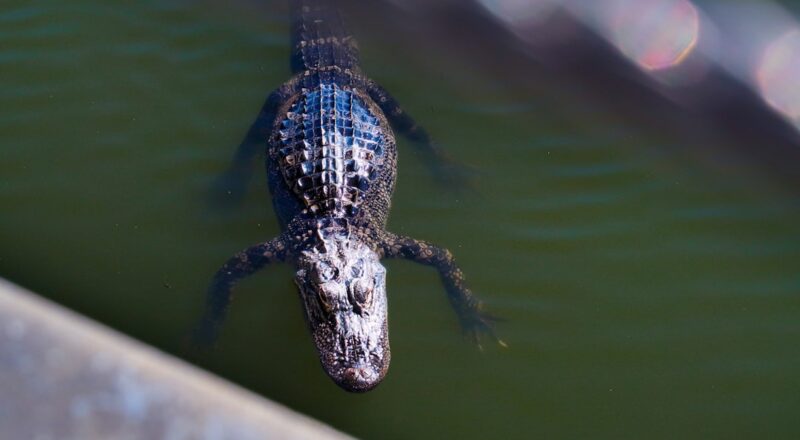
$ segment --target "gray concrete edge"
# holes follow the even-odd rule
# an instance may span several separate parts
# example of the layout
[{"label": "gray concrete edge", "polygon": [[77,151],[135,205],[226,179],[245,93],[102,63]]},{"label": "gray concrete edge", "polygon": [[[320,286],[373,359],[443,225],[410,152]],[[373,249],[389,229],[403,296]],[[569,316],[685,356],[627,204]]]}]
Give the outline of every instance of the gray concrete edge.
[{"label": "gray concrete edge", "polygon": [[75,439],[236,439],[332,439],[351,438],[317,421],[257,395],[187,363],[126,336],[8,282],[0,278],[0,438]]}]

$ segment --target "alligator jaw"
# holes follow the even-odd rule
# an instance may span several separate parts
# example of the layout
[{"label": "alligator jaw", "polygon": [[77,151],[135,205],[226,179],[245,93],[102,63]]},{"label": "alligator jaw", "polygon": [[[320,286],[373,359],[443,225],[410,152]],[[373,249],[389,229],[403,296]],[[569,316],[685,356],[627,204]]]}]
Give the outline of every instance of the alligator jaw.
[{"label": "alligator jaw", "polygon": [[353,322],[359,320],[354,315],[337,319],[340,323],[347,322],[363,328],[355,331],[351,325],[330,325],[331,323],[322,324],[313,329],[313,338],[318,351],[323,369],[334,382],[345,390],[352,392],[363,392],[371,390],[379,384],[385,376],[390,362],[390,352],[385,318],[382,323],[375,322],[379,327],[375,329],[367,329],[372,325],[362,322]]}]

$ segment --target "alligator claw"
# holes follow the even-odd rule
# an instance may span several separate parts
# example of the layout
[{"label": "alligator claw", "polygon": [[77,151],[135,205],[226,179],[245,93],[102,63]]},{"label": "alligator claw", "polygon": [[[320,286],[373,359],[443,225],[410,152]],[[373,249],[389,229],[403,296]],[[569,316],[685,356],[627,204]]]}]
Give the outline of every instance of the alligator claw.
[{"label": "alligator claw", "polygon": [[482,351],[483,349],[481,342],[481,337],[487,337],[493,340],[499,345],[504,348],[508,348],[508,344],[497,336],[495,329],[496,323],[504,321],[504,319],[495,316],[483,311],[479,309],[472,312],[470,316],[464,317],[461,321],[462,328],[466,337]]}]

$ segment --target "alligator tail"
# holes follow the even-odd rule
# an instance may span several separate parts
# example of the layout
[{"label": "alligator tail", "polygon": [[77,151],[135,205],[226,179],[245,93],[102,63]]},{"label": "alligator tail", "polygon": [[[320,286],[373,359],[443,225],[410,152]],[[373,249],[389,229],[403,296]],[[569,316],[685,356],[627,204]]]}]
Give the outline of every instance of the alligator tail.
[{"label": "alligator tail", "polygon": [[343,69],[355,70],[358,66],[358,49],[354,38],[345,28],[343,19],[338,9],[336,0],[290,0],[292,25],[292,46],[291,65],[293,73],[323,70],[333,66]]}]

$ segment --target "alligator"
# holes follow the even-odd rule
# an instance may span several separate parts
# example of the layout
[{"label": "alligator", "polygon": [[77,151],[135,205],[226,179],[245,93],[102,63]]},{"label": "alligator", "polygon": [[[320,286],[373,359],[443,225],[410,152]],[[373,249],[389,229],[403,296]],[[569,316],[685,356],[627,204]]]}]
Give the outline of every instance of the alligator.
[{"label": "alligator", "polygon": [[341,14],[332,0],[299,0],[290,2],[292,22],[291,63],[293,77],[270,94],[242,143],[228,173],[244,173],[246,162],[266,145],[266,167],[269,189],[282,232],[272,240],[249,247],[229,259],[214,277],[208,292],[207,309],[200,328],[204,339],[214,340],[230,304],[234,283],[272,263],[287,262],[296,268],[295,279],[305,312],[305,317],[323,369],[337,385],[350,392],[365,392],[377,386],[386,375],[391,356],[388,336],[386,270],[380,259],[403,258],[436,268],[465,334],[479,344],[480,337],[487,336],[504,345],[493,333],[494,317],[485,311],[483,304],[464,283],[464,276],[449,250],[427,242],[387,231],[386,226],[396,179],[397,149],[392,127],[418,145],[435,162],[434,169],[442,171],[448,159],[430,137],[384,88],[364,75],[360,69],[356,40],[346,32]]}]

